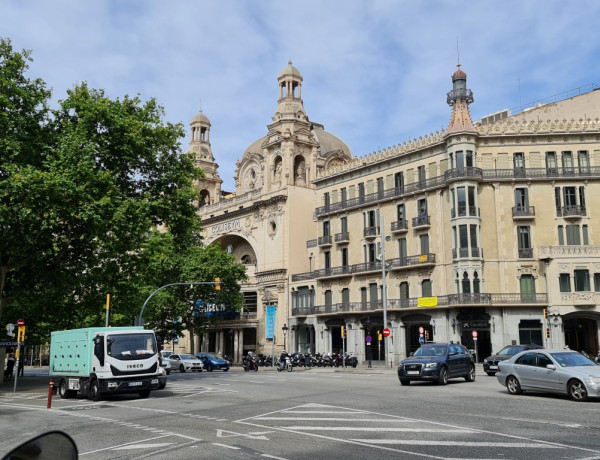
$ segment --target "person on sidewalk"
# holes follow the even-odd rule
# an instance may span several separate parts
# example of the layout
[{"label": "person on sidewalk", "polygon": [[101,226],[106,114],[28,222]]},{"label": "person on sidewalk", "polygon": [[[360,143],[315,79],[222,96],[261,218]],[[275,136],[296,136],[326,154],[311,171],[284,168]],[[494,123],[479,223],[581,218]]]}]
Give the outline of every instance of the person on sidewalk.
[{"label": "person on sidewalk", "polygon": [[19,359],[17,375],[19,377],[23,377],[24,375],[24,359],[20,358],[22,359]]},{"label": "person on sidewalk", "polygon": [[12,354],[10,354],[7,360],[6,368],[4,376],[6,380],[10,380],[13,376],[13,372],[16,360]]}]

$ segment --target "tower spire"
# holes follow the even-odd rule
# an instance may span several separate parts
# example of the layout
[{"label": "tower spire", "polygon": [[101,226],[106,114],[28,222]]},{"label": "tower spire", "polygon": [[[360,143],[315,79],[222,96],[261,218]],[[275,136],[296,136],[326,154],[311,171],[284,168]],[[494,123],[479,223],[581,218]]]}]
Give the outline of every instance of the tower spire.
[{"label": "tower spire", "polygon": [[[452,76],[453,85],[453,89],[447,93],[447,103],[453,108],[451,117],[447,132],[447,134],[467,131],[476,132],[470,115],[469,106],[474,100],[472,91],[466,87],[467,74],[460,69],[461,64],[458,60],[457,69]],[[457,52],[458,50],[458,42],[457,44]]]}]

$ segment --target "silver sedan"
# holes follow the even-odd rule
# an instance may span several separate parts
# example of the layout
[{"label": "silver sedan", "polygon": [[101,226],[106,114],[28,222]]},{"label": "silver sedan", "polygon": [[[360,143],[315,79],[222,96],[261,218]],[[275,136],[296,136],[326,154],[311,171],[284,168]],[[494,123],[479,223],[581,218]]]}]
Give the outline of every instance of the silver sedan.
[{"label": "silver sedan", "polygon": [[196,371],[200,372],[204,369],[203,363],[201,360],[190,354],[172,354],[166,359],[170,362],[172,369],[181,371],[180,372],[192,371]]},{"label": "silver sedan", "polygon": [[584,401],[590,398],[600,398],[600,367],[593,362],[576,351],[568,350],[528,350],[520,353],[505,361],[499,362],[499,370],[496,376],[499,383],[505,386],[510,394],[517,395],[525,391],[532,391],[565,394],[575,401]]}]

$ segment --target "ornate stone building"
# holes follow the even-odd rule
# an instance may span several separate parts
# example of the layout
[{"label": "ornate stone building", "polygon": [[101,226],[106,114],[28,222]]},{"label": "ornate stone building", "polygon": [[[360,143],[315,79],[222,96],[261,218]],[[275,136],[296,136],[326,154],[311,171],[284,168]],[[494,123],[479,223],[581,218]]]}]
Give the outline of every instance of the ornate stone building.
[{"label": "ornate stone building", "polygon": [[[209,146],[203,156],[202,139],[208,144],[209,121],[201,114],[193,119],[191,146],[208,175],[198,186],[207,244],[220,244],[246,265],[251,280],[242,287],[248,304],[240,316],[212,332],[200,346],[210,351],[234,352],[236,360],[248,350],[269,354],[286,346],[291,350],[327,352],[345,348],[361,358],[397,361],[419,346],[419,340],[458,340],[477,350],[480,359],[512,342],[534,342],[561,349],[566,344],[575,349],[597,353],[600,318],[600,217],[595,214],[600,194],[600,91],[593,91],[512,114],[507,110],[473,123],[468,106],[475,100],[460,66],[452,76],[452,88],[446,99],[452,109],[447,129],[356,159],[346,144],[307,118],[301,97],[302,75],[290,64],[279,74],[279,97],[272,123],[267,126],[267,134],[251,144],[237,163],[235,195],[222,196],[217,168]],[[392,334],[385,340],[381,335],[386,326]],[[206,134],[195,140],[194,129]],[[342,339],[342,326],[349,333]]]}]

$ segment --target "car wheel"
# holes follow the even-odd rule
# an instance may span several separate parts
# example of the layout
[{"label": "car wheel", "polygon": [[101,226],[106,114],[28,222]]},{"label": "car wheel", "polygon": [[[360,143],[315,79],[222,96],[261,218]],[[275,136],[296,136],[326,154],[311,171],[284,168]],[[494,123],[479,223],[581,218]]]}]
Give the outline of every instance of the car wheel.
[{"label": "car wheel", "polygon": [[101,398],[99,390],[99,384],[97,379],[95,379],[91,382],[88,393],[89,399],[90,399],[95,402],[100,401]]},{"label": "car wheel", "polygon": [[513,376],[509,376],[506,381],[506,384],[508,392],[512,395],[518,395],[522,393],[522,390],[520,386],[519,382],[517,378]]},{"label": "car wheel", "polygon": [[400,379],[400,383],[402,386],[406,386],[410,385],[410,380],[404,379]]},{"label": "car wheel", "polygon": [[170,374],[170,370],[166,370],[166,374],[169,375]]},{"label": "car wheel", "polygon": [[181,373],[185,373],[186,371],[184,365],[182,364],[179,369]]},{"label": "car wheel", "polygon": [[577,380],[572,380],[568,385],[568,394],[570,398],[576,401],[582,402],[588,400],[588,394],[587,390],[585,386],[581,381]]},{"label": "car wheel", "polygon": [[150,390],[146,389],[145,390],[141,390],[139,393],[140,398],[144,399],[149,397],[148,396],[150,395]]},{"label": "car wheel", "polygon": [[440,370],[440,371],[437,383],[440,385],[446,385],[448,381],[448,374],[447,369],[446,367],[442,367]]},{"label": "car wheel", "polygon": [[213,368],[211,364],[209,363],[208,363],[206,368],[207,372],[212,372],[213,370]]},{"label": "car wheel", "polygon": [[495,374],[495,372],[488,372],[490,371],[486,372],[488,376],[494,376]]},{"label": "car wheel", "polygon": [[222,370],[225,372],[226,372],[230,369],[228,368],[223,368]]},{"label": "car wheel", "polygon": [[465,375],[465,379],[467,382],[471,382],[475,381],[476,374],[475,371],[475,366],[471,365],[469,369],[469,372],[466,377]]}]

